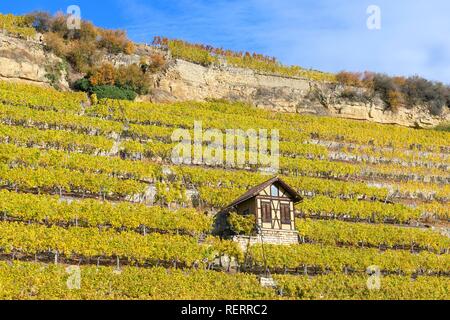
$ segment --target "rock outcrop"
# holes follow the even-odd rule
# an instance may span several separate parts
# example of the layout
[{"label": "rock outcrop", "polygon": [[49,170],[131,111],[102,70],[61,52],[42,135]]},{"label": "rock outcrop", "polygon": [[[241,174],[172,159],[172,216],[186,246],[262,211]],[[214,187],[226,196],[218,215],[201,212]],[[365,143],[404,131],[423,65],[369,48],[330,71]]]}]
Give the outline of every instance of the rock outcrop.
[{"label": "rock outcrop", "polygon": [[66,79],[67,74],[64,62],[58,57],[51,53],[44,50],[44,46],[40,39],[41,35],[37,35],[36,38],[27,40],[8,36],[0,32],[0,80],[15,81],[47,86],[54,86],[64,90],[69,90],[69,85]]},{"label": "rock outcrop", "polygon": [[174,60],[168,67],[155,81],[155,89],[151,100],[159,102],[195,100],[222,99],[247,102],[261,108],[273,110],[280,112],[307,113],[370,121],[387,124],[395,124],[412,127],[433,127],[442,122],[450,121],[450,114],[447,109],[442,116],[432,116],[425,107],[418,107],[411,109],[402,108],[395,112],[387,110],[381,100],[376,100],[368,102],[360,102],[339,98],[344,87],[334,84],[319,83],[301,78],[292,78],[258,73],[252,70],[236,68],[226,65],[206,67],[181,60]]}]

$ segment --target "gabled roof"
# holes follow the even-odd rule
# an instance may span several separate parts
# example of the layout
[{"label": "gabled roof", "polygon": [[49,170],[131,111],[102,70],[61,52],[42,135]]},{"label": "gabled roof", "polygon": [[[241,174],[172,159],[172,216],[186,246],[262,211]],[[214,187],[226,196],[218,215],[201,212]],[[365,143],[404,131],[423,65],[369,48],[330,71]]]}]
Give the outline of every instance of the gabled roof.
[{"label": "gabled roof", "polygon": [[272,184],[277,183],[282,186],[282,187],[293,199],[295,203],[299,202],[304,199],[290,186],[279,177],[275,177],[263,183],[252,188],[221,211],[225,211],[229,209],[258,195],[262,191]]}]

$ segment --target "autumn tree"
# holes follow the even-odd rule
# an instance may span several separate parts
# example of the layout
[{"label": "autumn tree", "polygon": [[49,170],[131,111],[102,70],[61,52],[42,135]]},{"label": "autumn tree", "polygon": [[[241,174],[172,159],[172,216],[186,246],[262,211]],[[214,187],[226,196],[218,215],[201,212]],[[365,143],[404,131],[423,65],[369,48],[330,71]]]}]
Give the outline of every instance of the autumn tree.
[{"label": "autumn tree", "polygon": [[109,63],[103,63],[101,66],[95,69],[91,77],[90,76],[90,81],[93,86],[106,85],[113,85],[115,84],[116,76],[116,71],[113,65]]}]

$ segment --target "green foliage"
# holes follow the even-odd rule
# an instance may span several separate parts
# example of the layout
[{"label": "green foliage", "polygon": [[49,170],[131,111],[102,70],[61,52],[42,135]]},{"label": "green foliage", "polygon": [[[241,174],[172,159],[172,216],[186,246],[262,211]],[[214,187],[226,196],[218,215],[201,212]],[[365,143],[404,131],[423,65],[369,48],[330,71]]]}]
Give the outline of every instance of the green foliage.
[{"label": "green foliage", "polygon": [[52,196],[41,196],[4,191],[0,191],[0,212],[5,215],[16,218],[20,221],[33,221],[39,223],[45,222],[56,225],[63,223],[74,226],[76,222],[78,226],[92,227],[111,226],[115,228],[125,228],[129,230],[138,230],[142,225],[150,229],[173,233],[180,231],[194,235],[209,232],[212,222],[209,217],[192,209],[181,209],[173,211],[156,206],[151,207],[140,204],[123,203],[113,204],[92,199],[76,201],[69,203],[59,201],[58,197]]},{"label": "green foliage", "polygon": [[137,95],[134,91],[127,88],[120,87],[113,85],[92,85],[91,81],[87,78],[83,78],[76,81],[73,86],[75,90],[77,90],[90,93],[91,97],[95,95],[96,101],[97,102],[92,105],[96,105],[99,99],[109,99],[130,100],[134,100]]},{"label": "green foliage", "polygon": [[96,86],[92,87],[92,92],[97,95],[98,99],[102,99],[106,98],[110,99],[129,100],[133,100],[135,99],[137,95],[134,91],[127,89],[109,85],[103,85],[99,86]]},{"label": "green foliage", "polygon": [[450,262],[450,254],[437,254],[430,252],[424,251],[417,254],[404,250],[391,250],[381,251],[377,248],[364,248],[346,247],[328,246],[320,244],[296,244],[288,246],[284,246],[269,244],[263,246],[259,244],[251,247],[248,252],[254,264],[261,266],[267,263],[268,268],[277,269],[292,268],[294,269],[305,266],[318,268],[323,271],[328,270],[338,273],[345,271],[345,268],[358,272],[365,272],[369,266],[374,265],[378,266],[381,271],[392,272],[401,272],[405,274],[411,275],[418,272],[429,273],[443,273],[448,272],[448,266]]},{"label": "green foliage", "polygon": [[230,227],[232,232],[239,235],[249,235],[247,236],[254,234],[256,225],[255,222],[255,216],[251,215],[246,216],[240,215],[234,212],[233,212],[228,215],[228,223]]},{"label": "green foliage", "polygon": [[92,87],[90,82],[89,79],[85,78],[84,78],[77,80],[73,85],[73,87],[74,89],[79,91],[88,92],[90,91]]},{"label": "green foliage", "polygon": [[84,78],[76,81],[73,85],[75,90],[92,93],[96,93],[98,99],[102,99],[106,98],[111,99],[130,100],[134,100],[137,94],[148,94],[151,86],[151,81],[149,76],[139,65],[135,64],[128,66],[122,66],[117,69],[107,62],[99,67],[96,68]]}]

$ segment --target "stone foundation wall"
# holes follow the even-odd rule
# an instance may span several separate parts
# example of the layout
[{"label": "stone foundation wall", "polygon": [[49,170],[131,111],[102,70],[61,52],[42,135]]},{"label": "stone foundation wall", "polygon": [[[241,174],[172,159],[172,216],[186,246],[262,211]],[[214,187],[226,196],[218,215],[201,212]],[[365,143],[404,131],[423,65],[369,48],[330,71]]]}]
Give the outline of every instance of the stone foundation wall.
[{"label": "stone foundation wall", "polygon": [[276,230],[269,230],[265,229],[267,230],[262,230],[262,235],[252,236],[235,236],[232,240],[238,243],[244,251],[246,250],[248,245],[252,246],[252,245],[264,243],[265,244],[287,245],[298,244],[299,242],[299,237],[298,232],[294,231]]}]

